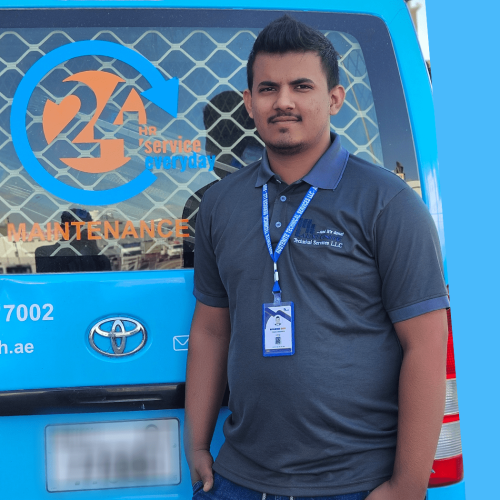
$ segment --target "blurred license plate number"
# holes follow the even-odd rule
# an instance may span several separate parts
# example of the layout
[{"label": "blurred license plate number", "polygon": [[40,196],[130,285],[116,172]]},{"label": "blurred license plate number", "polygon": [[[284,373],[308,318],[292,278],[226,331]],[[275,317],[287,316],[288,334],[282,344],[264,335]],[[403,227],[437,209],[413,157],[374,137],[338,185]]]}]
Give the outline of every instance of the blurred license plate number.
[{"label": "blurred license plate number", "polygon": [[156,419],[152,420],[120,421],[59,425],[51,425],[46,427],[47,490],[52,492],[151,486],[180,484],[179,423],[177,419]]}]

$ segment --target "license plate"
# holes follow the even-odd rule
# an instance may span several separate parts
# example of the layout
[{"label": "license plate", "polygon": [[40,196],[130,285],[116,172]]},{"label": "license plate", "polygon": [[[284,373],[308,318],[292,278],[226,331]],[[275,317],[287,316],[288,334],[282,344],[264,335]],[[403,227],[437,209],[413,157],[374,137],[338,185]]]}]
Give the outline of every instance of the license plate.
[{"label": "license plate", "polygon": [[180,452],[179,421],[175,419],[152,419],[148,420],[122,421],[55,425],[46,426],[46,475],[48,492],[71,491],[180,484]]}]

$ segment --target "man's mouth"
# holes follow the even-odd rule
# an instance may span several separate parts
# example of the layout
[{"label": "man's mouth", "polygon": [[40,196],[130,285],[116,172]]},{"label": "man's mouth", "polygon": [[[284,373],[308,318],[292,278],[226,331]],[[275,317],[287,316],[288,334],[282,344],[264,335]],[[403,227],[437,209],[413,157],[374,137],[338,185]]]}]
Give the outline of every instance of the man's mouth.
[{"label": "man's mouth", "polygon": [[277,115],[273,116],[268,119],[268,123],[274,123],[293,122],[298,122],[302,121],[302,118],[298,115]]}]

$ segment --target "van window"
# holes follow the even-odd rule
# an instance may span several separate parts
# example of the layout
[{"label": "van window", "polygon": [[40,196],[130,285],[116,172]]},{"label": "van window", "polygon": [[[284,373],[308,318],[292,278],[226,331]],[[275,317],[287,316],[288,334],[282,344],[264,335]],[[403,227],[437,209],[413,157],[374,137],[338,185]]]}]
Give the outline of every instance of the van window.
[{"label": "van window", "polygon": [[[192,267],[197,209],[204,191],[214,182],[260,158],[263,145],[243,105],[242,92],[246,87],[246,61],[257,33],[280,12],[199,10],[127,9],[99,10],[99,17],[92,8],[43,11],[2,10],[0,29],[0,265],[8,272],[68,272],[126,270],[158,270]],[[419,184],[411,131],[394,54],[384,22],[372,16],[323,13],[293,13],[298,18],[322,30],[340,54],[341,82],[348,92],[340,114],[332,118],[332,127],[350,152],[396,172],[418,189]]]}]

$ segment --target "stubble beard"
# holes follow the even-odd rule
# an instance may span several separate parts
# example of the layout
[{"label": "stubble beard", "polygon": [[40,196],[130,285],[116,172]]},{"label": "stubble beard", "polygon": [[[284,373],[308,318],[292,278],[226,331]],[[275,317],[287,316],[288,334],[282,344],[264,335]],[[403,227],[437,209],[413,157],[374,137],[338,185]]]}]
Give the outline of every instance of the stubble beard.
[{"label": "stubble beard", "polygon": [[306,150],[307,146],[303,142],[299,142],[293,143],[292,139],[284,135],[289,131],[285,128],[278,131],[284,136],[276,142],[272,143],[267,143],[266,146],[269,150],[276,154],[286,156],[291,156],[299,154]]},{"label": "stubble beard", "polygon": [[[284,123],[278,130],[279,134],[278,139],[274,142],[266,143],[266,146],[269,150],[278,155],[291,156],[302,153],[308,146],[302,141],[294,142],[290,135],[290,130]],[[302,122],[302,117],[298,114],[287,112],[278,111],[275,115],[268,118],[267,121],[267,125],[271,125],[276,118],[286,116],[295,118],[297,122]]]}]

